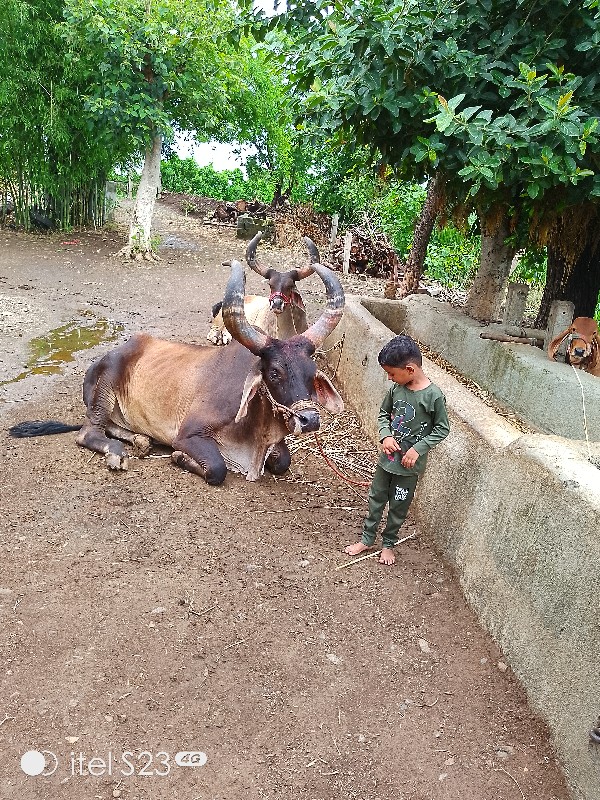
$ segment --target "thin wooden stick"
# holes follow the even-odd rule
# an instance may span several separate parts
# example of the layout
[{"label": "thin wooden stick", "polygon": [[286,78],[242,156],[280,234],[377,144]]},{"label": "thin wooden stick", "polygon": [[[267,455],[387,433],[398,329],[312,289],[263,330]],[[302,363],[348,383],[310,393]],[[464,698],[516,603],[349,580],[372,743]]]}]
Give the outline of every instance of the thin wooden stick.
[{"label": "thin wooden stick", "polygon": [[[347,562],[336,567],[336,571],[355,564],[364,560],[370,558],[374,557],[380,554],[383,550],[379,550],[372,553],[369,553]],[[416,538],[417,534],[412,534],[405,537],[397,542],[396,545],[400,544],[406,541],[411,539]]]},{"label": "thin wooden stick", "polygon": [[519,790],[523,799],[524,800],[526,800],[525,794],[523,792],[519,784],[512,774],[511,774],[505,769],[501,767],[495,768],[496,771],[500,771],[505,773],[515,784]]}]

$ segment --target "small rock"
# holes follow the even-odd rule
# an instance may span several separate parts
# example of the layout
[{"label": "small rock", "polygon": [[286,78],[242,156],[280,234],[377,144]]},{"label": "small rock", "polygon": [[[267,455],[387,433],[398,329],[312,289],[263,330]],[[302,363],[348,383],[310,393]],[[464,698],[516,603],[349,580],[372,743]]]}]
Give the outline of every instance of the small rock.
[{"label": "small rock", "polygon": [[79,739],[79,737],[77,736],[67,736],[69,737],[65,737],[65,741],[71,745],[76,743]]},{"label": "small rock", "polygon": [[342,663],[342,659],[336,655],[332,653],[328,653],[327,655],[327,659],[333,663],[337,665]]},{"label": "small rock", "polygon": [[509,745],[497,745],[495,752],[498,757],[502,759],[506,759],[510,757],[510,756],[514,754],[514,747]]},{"label": "small rock", "polygon": [[426,640],[419,638],[418,641],[419,646],[422,652],[426,653],[428,654],[432,652],[428,642]]},{"label": "small rock", "polygon": [[501,661],[500,660],[497,664],[497,668],[503,673],[507,671],[508,667],[509,666],[505,663]]},{"label": "small rock", "polygon": [[161,614],[166,612],[168,610],[164,607],[159,606],[159,607],[154,608],[151,612],[153,614]]}]

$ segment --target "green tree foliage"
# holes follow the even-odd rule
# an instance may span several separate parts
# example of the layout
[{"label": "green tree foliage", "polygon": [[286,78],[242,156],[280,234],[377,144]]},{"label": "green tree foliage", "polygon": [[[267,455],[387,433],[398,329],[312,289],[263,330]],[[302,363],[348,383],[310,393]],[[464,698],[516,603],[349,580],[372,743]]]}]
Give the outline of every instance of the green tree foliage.
[{"label": "green tree foliage", "polygon": [[388,162],[421,181],[434,169],[443,171],[454,192],[488,205],[497,202],[499,190],[512,200],[542,198],[558,187],[565,202],[600,194],[600,179],[593,166],[600,144],[596,129],[600,107],[597,89],[597,59],[600,34],[593,4],[564,0],[537,0],[517,3],[506,0],[408,0],[359,2],[349,6],[320,2],[289,4],[288,22],[301,23],[304,33],[297,38],[294,56],[297,65],[292,78],[298,90],[307,94],[306,107],[322,126],[377,149]]},{"label": "green tree foliage", "polygon": [[31,207],[37,207],[63,227],[90,221],[101,221],[103,205],[103,184],[114,154],[98,150],[98,130],[87,126],[81,112],[76,72],[64,57],[64,48],[59,32],[63,9],[63,0],[8,0],[0,6],[0,176],[7,194],[12,195],[18,224],[29,229]]},{"label": "green tree foliage", "polygon": [[240,90],[234,51],[229,42],[234,23],[231,5],[226,0],[66,0],[64,34],[71,61],[82,77],[84,109],[89,120],[103,130],[107,148],[115,147],[144,155],[144,164],[134,206],[128,241],[122,252],[126,256],[142,255],[152,259],[151,228],[153,210],[160,177],[160,163],[163,141],[171,139],[175,129],[192,130],[207,138],[219,132],[232,118],[232,96]]},{"label": "green tree foliage", "polygon": [[95,124],[100,123],[112,141],[128,136],[142,153],[157,131],[170,138],[174,127],[184,130],[196,130],[209,137],[225,123],[231,110],[229,99],[232,81],[236,82],[233,51],[226,38],[234,26],[229,4],[201,0],[66,0],[64,34],[72,63],[76,64],[85,83],[83,92],[84,108]]},{"label": "green tree foliage", "polygon": [[246,179],[241,169],[216,171],[212,165],[200,167],[192,158],[181,159],[176,155],[172,155],[161,163],[161,175],[163,188],[170,191],[183,193],[229,201],[235,201],[239,199],[257,199],[267,203],[271,201],[273,194],[273,184],[264,180],[264,176],[259,175],[259,180]]},{"label": "green tree foliage", "polygon": [[[428,276],[449,287],[464,287],[470,283],[477,269],[480,253],[479,237],[470,230],[463,232],[450,223],[442,227],[434,228],[425,259],[425,271]],[[402,259],[406,260],[411,247],[414,227],[426,197],[426,191],[423,186],[411,183],[391,182],[373,203],[373,214],[387,235]],[[476,221],[472,217],[471,224]]]},{"label": "green tree foliage", "polygon": [[[562,213],[600,195],[598,119],[600,115],[597,60],[600,45],[599,16],[597,0],[530,0],[364,0],[349,5],[289,0],[286,11],[267,26],[282,25],[296,34],[287,58],[294,87],[313,123],[351,142],[371,148],[395,168],[400,175],[420,182],[435,172],[443,175],[447,203],[465,218],[473,207],[480,213],[483,234],[509,230],[517,247],[532,239],[544,243],[548,231]],[[572,260],[580,252],[587,237],[571,226],[561,246]]]}]

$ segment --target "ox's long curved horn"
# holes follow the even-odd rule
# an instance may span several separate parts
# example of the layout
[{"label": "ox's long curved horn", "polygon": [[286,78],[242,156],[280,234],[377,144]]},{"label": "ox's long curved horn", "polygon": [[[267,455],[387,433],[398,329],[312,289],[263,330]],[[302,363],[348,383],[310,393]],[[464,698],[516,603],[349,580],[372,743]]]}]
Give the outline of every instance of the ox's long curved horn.
[{"label": "ox's long curved horn", "polygon": [[334,329],[342,317],[345,303],[344,293],[340,282],[332,271],[320,264],[314,263],[313,268],[325,285],[327,300],[326,308],[317,321],[312,324],[302,335],[310,340],[316,347],[320,347],[325,339]]},{"label": "ox's long curved horn", "polygon": [[298,275],[298,280],[304,279],[314,273],[314,269],[312,265],[316,263],[320,263],[320,255],[318,249],[312,240],[308,237],[303,237],[303,241],[309,253],[311,264],[305,267],[301,267],[296,270]]},{"label": "ox's long curved horn", "polygon": [[244,308],[244,273],[242,264],[236,260],[231,261],[231,274],[226,288],[221,311],[224,323],[231,336],[257,356],[267,344],[268,337],[250,325],[245,315]]},{"label": "ox's long curved horn", "polygon": [[246,260],[249,267],[263,277],[268,279],[270,270],[267,268],[259,264],[256,257],[256,253],[257,247],[263,236],[263,232],[259,231],[248,244],[246,251]]}]

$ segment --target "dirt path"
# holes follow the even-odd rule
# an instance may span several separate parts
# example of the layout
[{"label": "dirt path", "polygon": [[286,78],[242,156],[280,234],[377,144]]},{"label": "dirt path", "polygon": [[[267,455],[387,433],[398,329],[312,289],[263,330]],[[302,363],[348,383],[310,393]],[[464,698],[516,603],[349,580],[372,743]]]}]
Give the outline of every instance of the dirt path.
[{"label": "dirt path", "polygon": [[[254,484],[230,474],[223,487],[213,488],[161,458],[134,461],[128,473],[110,474],[100,459],[75,446],[74,434],[31,440],[9,440],[5,428],[21,419],[48,418],[78,421],[82,418],[81,381],[86,367],[109,343],[76,352],[72,338],[56,359],[62,371],[46,376],[28,349],[31,338],[47,342],[51,331],[79,319],[74,335],[89,347],[99,336],[127,336],[137,330],[202,342],[213,301],[220,297],[229,272],[220,262],[244,252],[229,230],[203,227],[163,211],[160,224],[167,243],[161,263],[123,265],[106,257],[118,249],[118,235],[108,232],[32,238],[0,230],[0,446],[4,465],[0,503],[2,523],[0,591],[0,798],[71,800],[233,800],[262,798],[296,800],[564,800],[569,797],[546,730],[528,708],[524,694],[498,650],[465,605],[457,582],[422,535],[400,547],[398,564],[389,570],[370,560],[341,571],[343,545],[357,537],[365,507],[364,494],[339,481],[308,444],[294,455],[291,473],[284,481],[266,477]],[[22,753],[44,750],[48,772],[59,763],[51,776],[27,776],[19,766]],[[343,445],[374,459],[375,450],[357,434],[355,421],[347,415]],[[209,757],[205,766],[178,766],[174,759],[180,751],[202,751]],[[322,301],[318,278],[302,288],[312,313]],[[265,250],[265,260],[290,266],[303,254]],[[90,335],[88,321],[111,320]],[[248,288],[262,290],[261,280],[251,275]],[[35,772],[34,756],[24,766]],[[408,523],[404,534],[419,533]]]}]

